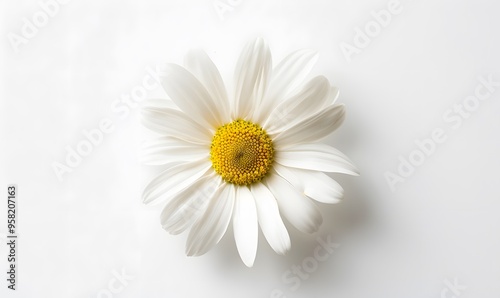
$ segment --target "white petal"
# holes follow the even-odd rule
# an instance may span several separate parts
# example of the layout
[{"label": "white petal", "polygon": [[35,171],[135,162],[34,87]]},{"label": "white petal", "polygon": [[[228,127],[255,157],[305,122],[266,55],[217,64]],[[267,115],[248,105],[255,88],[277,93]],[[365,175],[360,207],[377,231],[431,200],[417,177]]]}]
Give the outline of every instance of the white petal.
[{"label": "white petal", "polygon": [[319,141],[330,134],[343,123],[345,114],[344,109],[344,105],[337,105],[335,106],[329,106],[324,110],[298,122],[273,138],[273,142],[278,149],[287,147],[296,144]]},{"label": "white petal", "polygon": [[239,254],[244,264],[248,267],[252,267],[256,256],[258,240],[258,225],[257,212],[255,202],[251,192],[246,186],[236,187],[236,195],[233,214],[233,225],[235,241]]},{"label": "white petal", "polygon": [[316,51],[308,50],[299,50],[290,54],[281,61],[273,70],[273,72],[269,95],[281,98],[283,98],[291,92],[301,84],[309,73],[317,61],[318,55]]},{"label": "white petal", "polygon": [[290,183],[276,173],[272,173],[266,180],[267,186],[277,200],[279,208],[282,213],[292,225],[296,227],[300,231],[307,233],[313,233],[317,231],[322,222],[322,217],[317,205],[308,198],[295,189],[293,187]]},{"label": "white petal", "polygon": [[279,150],[276,153],[275,159],[277,163],[289,167],[326,172],[334,172],[347,174],[356,176],[360,174],[357,169],[351,161],[342,153],[338,150],[325,144],[301,144]]},{"label": "white petal", "polygon": [[221,118],[220,120],[224,123],[230,122],[230,114],[229,103],[226,90],[221,76],[216,66],[205,52],[201,50],[192,50],[187,53],[185,57],[184,63],[186,67],[204,86],[220,111],[219,115]]},{"label": "white petal", "polygon": [[178,110],[180,110],[179,109],[172,100],[164,98],[148,98],[144,103],[142,107],[145,108],[161,108],[159,109],[166,108]]},{"label": "white petal", "polygon": [[203,158],[209,159],[209,151],[210,149],[208,145],[203,145],[190,143],[183,140],[171,137],[162,137],[149,142],[142,150],[141,162],[148,165],[162,165],[177,162],[181,162],[201,160]]},{"label": "white petal", "polygon": [[153,202],[158,203],[177,194],[180,191],[193,183],[203,175],[212,166],[208,160],[199,160],[201,161],[189,162],[176,165],[162,172],[147,185],[144,190],[142,195],[144,204],[148,204]]},{"label": "white petal", "polygon": [[300,50],[292,53],[283,59],[272,71],[272,75],[267,93],[263,100],[258,116],[255,120],[258,123],[264,123],[270,113],[279,103],[288,98],[291,93],[302,84],[316,62],[318,57],[317,52],[309,50]]},{"label": "white petal", "polygon": [[212,136],[211,132],[206,128],[193,121],[185,114],[181,111],[168,108],[154,108],[151,107],[142,109],[142,123],[148,128],[162,135],[171,136],[194,143],[205,144],[210,144]]},{"label": "white petal", "polygon": [[162,227],[172,234],[178,234],[182,232],[192,224],[193,220],[206,209],[207,204],[212,197],[215,191],[219,186],[221,182],[220,176],[216,175],[206,175],[188,187],[183,190],[172,200],[165,206],[160,216]]},{"label": "white petal", "polygon": [[291,248],[291,243],[289,235],[281,217],[275,197],[273,195],[266,186],[259,182],[252,185],[251,189],[257,208],[258,219],[261,229],[269,244],[275,252],[281,255],[285,254]]},{"label": "white petal", "polygon": [[235,187],[231,184],[222,184],[216,191],[209,202],[205,212],[194,224],[189,234],[186,245],[186,254],[189,256],[198,256],[207,252],[220,241],[226,231],[231,218],[234,205],[235,193]]},{"label": "white petal", "polygon": [[142,149],[143,151],[147,151],[159,148],[171,146],[183,146],[194,145],[192,146],[202,147],[202,145],[188,142],[188,141],[177,138],[170,136],[165,136],[161,137],[155,138],[145,141],[142,145]]},{"label": "white petal", "polygon": [[332,204],[340,202],[343,196],[343,190],[339,183],[338,183],[327,175],[322,172],[305,170],[286,167],[277,163],[272,167],[284,178],[307,196],[319,202]]},{"label": "white petal", "polygon": [[235,72],[236,83],[235,84],[235,100],[234,105],[233,118],[247,118],[251,116],[254,108],[259,106],[266,91],[271,70],[272,65],[270,52],[268,47],[263,40],[259,38],[255,42],[248,45],[242,52],[236,67]]},{"label": "white petal", "polygon": [[195,76],[181,66],[172,64],[163,65],[159,73],[162,86],[175,104],[185,113],[195,121],[204,126],[215,128],[223,124],[223,118],[221,112],[218,108],[217,103],[210,95],[204,86],[198,80]]},{"label": "white petal", "polygon": [[328,98],[324,104],[323,108],[335,104],[338,98],[340,93],[339,92],[339,88],[331,86],[330,89],[328,96]]},{"label": "white petal", "polygon": [[323,76],[319,76],[314,78],[305,85],[299,93],[284,101],[275,108],[269,117],[264,127],[268,133],[273,134],[278,133],[295,124],[302,119],[304,119],[319,111],[324,107],[325,103],[329,98],[328,96],[330,92],[330,85],[327,79]]}]

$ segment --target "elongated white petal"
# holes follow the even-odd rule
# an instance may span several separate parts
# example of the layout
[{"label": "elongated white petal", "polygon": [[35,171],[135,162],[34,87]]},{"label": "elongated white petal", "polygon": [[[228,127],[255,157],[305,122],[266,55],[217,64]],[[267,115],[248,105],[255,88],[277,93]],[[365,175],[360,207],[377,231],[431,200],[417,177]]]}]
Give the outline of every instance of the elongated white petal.
[{"label": "elongated white petal", "polygon": [[328,96],[330,92],[330,85],[327,79],[323,76],[319,76],[314,78],[305,85],[300,92],[288,99],[280,103],[273,111],[269,117],[264,127],[268,133],[273,134],[280,132],[302,120],[321,110],[329,98]]},{"label": "elongated white petal", "polygon": [[172,146],[189,146],[191,145],[197,147],[203,148],[206,146],[202,145],[188,142],[188,141],[180,139],[175,137],[169,136],[164,136],[156,138],[145,141],[142,145],[142,151],[146,152],[146,153],[150,151]]},{"label": "elongated white petal", "polygon": [[273,138],[273,142],[278,149],[287,147],[302,143],[315,142],[324,138],[330,134],[343,123],[345,114],[343,105],[337,105],[335,106],[330,106],[322,111],[311,116],[297,123],[283,131]]},{"label": "elongated white petal", "polygon": [[256,123],[264,123],[270,113],[276,106],[287,98],[302,84],[316,62],[318,57],[317,52],[310,50],[298,50],[288,55],[275,67],[273,69],[268,91],[263,100],[255,119]]},{"label": "elongated white petal", "polygon": [[180,193],[165,206],[160,216],[162,227],[170,233],[173,234],[178,234],[182,232],[192,224],[199,214],[204,212],[208,203],[219,186],[221,182],[220,176],[210,175],[205,175],[190,186],[181,191]]},{"label": "elongated white petal", "polygon": [[212,166],[208,160],[199,160],[201,161],[189,162],[176,165],[162,172],[147,185],[144,190],[142,195],[144,204],[147,204],[155,202],[157,203],[162,201],[175,195],[180,191],[193,183],[205,173]]},{"label": "elongated white petal", "polygon": [[165,64],[161,69],[159,73],[162,86],[175,104],[192,119],[202,125],[208,127],[215,128],[223,124],[223,118],[221,112],[218,108],[217,103],[210,95],[206,89],[195,76],[181,66],[174,64]]},{"label": "elongated white petal", "polygon": [[284,178],[297,189],[310,198],[322,203],[327,203],[332,204],[340,202],[343,197],[343,189],[337,182],[322,172],[299,169],[286,167],[276,163],[273,168]]},{"label": "elongated white petal", "polygon": [[290,249],[291,245],[290,237],[281,217],[275,197],[273,195],[266,186],[259,182],[251,185],[251,191],[255,200],[257,209],[258,219],[261,229],[269,244],[275,252],[281,255],[285,254]]},{"label": "elongated white petal", "polygon": [[240,256],[244,264],[248,267],[252,267],[256,256],[258,241],[258,226],[257,211],[254,199],[247,186],[236,187],[236,195],[233,214],[233,225],[235,242]]},{"label": "elongated white petal", "polygon": [[298,50],[288,55],[274,68],[270,88],[270,97],[284,98],[286,96],[296,89],[304,80],[318,60],[318,53],[312,50],[304,49],[302,50]]},{"label": "elongated white petal", "polygon": [[168,165],[168,164],[184,162],[190,162],[202,159],[203,158],[209,159],[209,155],[208,152],[204,152],[192,150],[188,147],[188,151],[184,150],[184,147],[179,147],[175,148],[171,148],[174,150],[158,150],[154,152],[148,153],[142,156],[140,160],[142,164],[146,165],[155,166]]},{"label": "elongated white petal", "polygon": [[338,150],[325,144],[301,144],[279,150],[276,154],[275,158],[276,162],[282,165],[290,167],[317,171],[342,173],[356,176],[360,174],[357,169],[351,161],[342,153]]},{"label": "elongated white petal", "polygon": [[144,108],[161,108],[159,109],[166,108],[180,110],[175,104],[172,100],[165,98],[147,98],[149,99],[145,100],[143,105],[141,106]]},{"label": "elongated white petal", "polygon": [[300,231],[307,233],[313,233],[317,231],[322,222],[322,217],[318,207],[317,207],[315,203],[295,189],[294,189],[292,185],[283,178],[278,173],[273,173],[267,178],[266,182],[269,189],[277,200],[280,210],[290,223]]},{"label": "elongated white petal", "polygon": [[229,224],[234,206],[235,194],[235,187],[231,184],[222,184],[216,191],[209,203],[205,212],[194,224],[189,234],[186,245],[186,254],[189,256],[198,256],[206,253],[214,246],[218,243],[225,233]]},{"label": "elongated white petal", "polygon": [[233,118],[247,118],[252,115],[254,107],[259,107],[266,91],[272,66],[271,55],[268,47],[263,40],[259,38],[255,42],[248,45],[242,52],[237,64],[235,71],[236,84],[235,85],[235,98],[233,114]]},{"label": "elongated white petal", "polygon": [[293,171],[296,171],[298,176],[305,181],[305,185],[304,194],[309,197],[319,202],[331,204],[339,203],[342,200],[344,193],[343,189],[340,184],[324,173],[324,172],[300,170],[296,169]]},{"label": "elongated white petal", "polygon": [[200,125],[192,120],[181,111],[168,108],[155,108],[149,107],[142,109],[142,121],[145,126],[153,131],[154,131],[165,136],[171,136],[194,143],[203,144],[210,144],[212,135],[208,129]]},{"label": "elongated white petal", "polygon": [[324,104],[323,107],[324,108],[328,106],[333,105],[335,104],[338,98],[340,93],[338,88],[333,86],[329,88],[331,89],[330,90],[327,99]]},{"label": "elongated white petal", "polygon": [[229,103],[226,90],[221,76],[217,68],[207,54],[202,50],[191,50],[186,54],[184,62],[185,67],[201,82],[206,89],[220,112],[218,115],[222,118],[220,120],[224,123],[230,122],[230,112]]},{"label": "elongated white petal", "polygon": [[183,162],[200,160],[204,158],[209,159],[209,151],[210,149],[208,145],[203,145],[191,143],[183,140],[171,137],[162,137],[148,143],[142,150],[141,162],[148,165],[163,165],[175,162]]}]

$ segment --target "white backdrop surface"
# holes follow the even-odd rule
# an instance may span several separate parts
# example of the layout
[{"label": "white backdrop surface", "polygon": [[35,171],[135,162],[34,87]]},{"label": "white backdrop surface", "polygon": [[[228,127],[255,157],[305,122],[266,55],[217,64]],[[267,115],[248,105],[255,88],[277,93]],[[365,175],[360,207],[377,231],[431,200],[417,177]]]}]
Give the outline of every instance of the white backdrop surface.
[{"label": "white backdrop surface", "polygon": [[[0,3],[0,115],[1,127],[0,158],[2,198],[0,205],[0,297],[338,297],[475,298],[500,296],[500,173],[500,39],[498,33],[500,4],[494,1],[410,1],[321,1],[207,0],[91,1],[7,0]],[[259,35],[267,40],[275,62],[299,47],[318,50],[320,58],[312,73],[325,75],[342,92],[339,101],[346,105],[347,121],[326,141],[350,156],[360,169],[361,177],[334,176],[345,188],[345,201],[336,205],[321,205],[324,223],[316,235],[304,235],[289,227],[293,248],[285,257],[274,254],[261,233],[255,267],[246,269],[237,254],[231,229],[214,249],[202,257],[191,258],[184,255],[186,235],[172,236],[162,230],[159,221],[160,206],[143,206],[140,191],[157,170],[140,165],[138,159],[141,143],[147,135],[139,122],[140,105],[133,102],[134,93],[158,63],[170,62],[181,63],[184,52],[193,47],[203,47],[221,70],[226,83],[230,83],[236,60],[243,45]],[[18,184],[17,291],[7,289],[7,184]],[[53,164],[67,164],[67,155],[86,139],[85,133],[101,127],[104,138],[58,177]],[[315,250],[329,240],[339,244],[323,261],[315,260]],[[151,88],[146,97],[167,97],[162,88]]]}]

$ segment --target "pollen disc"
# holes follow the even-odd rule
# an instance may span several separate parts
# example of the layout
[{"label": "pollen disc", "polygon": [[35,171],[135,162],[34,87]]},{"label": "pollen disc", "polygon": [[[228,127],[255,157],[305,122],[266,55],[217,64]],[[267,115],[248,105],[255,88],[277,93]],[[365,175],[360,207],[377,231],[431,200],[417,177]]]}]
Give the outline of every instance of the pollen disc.
[{"label": "pollen disc", "polygon": [[238,185],[248,185],[260,181],[269,171],[272,165],[274,153],[272,141],[265,131],[260,126],[248,121],[239,119],[219,127],[216,131],[211,144],[210,157],[214,170],[227,182]]}]

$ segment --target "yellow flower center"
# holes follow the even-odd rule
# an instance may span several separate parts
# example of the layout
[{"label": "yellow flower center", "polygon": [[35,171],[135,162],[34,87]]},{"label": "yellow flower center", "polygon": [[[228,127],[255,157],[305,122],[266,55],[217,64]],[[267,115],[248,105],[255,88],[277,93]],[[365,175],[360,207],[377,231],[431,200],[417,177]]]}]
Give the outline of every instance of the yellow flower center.
[{"label": "yellow flower center", "polygon": [[226,182],[238,185],[248,185],[260,181],[268,172],[272,166],[274,153],[272,142],[271,138],[267,134],[260,126],[248,121],[239,119],[219,127],[216,131],[211,144],[210,157],[214,169]]}]

